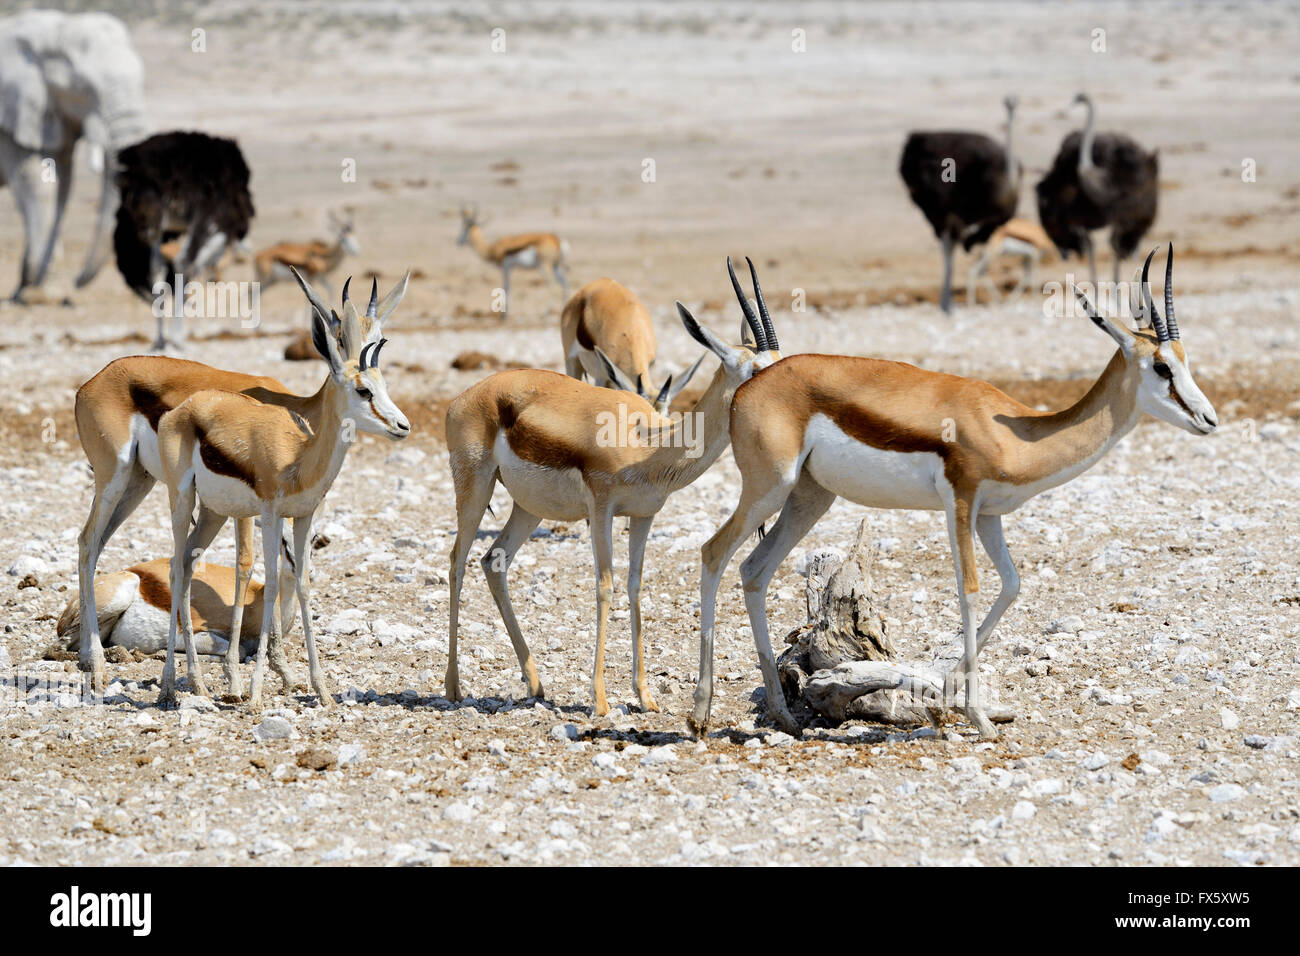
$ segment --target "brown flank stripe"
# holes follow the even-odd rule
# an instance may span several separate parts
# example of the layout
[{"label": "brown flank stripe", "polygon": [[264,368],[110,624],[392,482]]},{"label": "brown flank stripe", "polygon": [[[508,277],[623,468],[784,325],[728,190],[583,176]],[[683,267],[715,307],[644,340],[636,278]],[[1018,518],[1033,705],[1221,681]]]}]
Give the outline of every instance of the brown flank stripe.
[{"label": "brown flank stripe", "polygon": [[195,430],[196,437],[199,443],[201,459],[206,467],[214,473],[223,475],[237,479],[251,488],[255,488],[255,476],[244,468],[241,464],[231,459],[215,445],[209,442],[205,432],[202,428],[196,425]]}]

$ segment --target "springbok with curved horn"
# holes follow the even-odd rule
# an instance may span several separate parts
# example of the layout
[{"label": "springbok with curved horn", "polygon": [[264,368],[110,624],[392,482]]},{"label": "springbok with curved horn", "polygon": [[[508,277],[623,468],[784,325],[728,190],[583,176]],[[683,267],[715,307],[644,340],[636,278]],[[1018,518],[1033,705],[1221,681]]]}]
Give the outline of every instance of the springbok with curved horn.
[{"label": "springbok with curved horn", "polygon": [[[1217,427],[1216,412],[1192,379],[1174,317],[1171,246],[1165,277],[1165,318],[1155,312],[1147,279],[1151,255],[1142,271],[1140,304],[1133,311],[1149,323],[1134,331],[1099,315],[1084,295],[1075,291],[1088,316],[1119,348],[1093,387],[1075,404],[1058,412],[1041,412],[1025,406],[986,383],[878,359],[809,354],[791,356],[756,375],[737,390],[731,409],[732,450],[744,484],[736,511],[702,549],[700,677],[689,725],[700,736],[707,731],[712,697],[712,653],[716,595],[720,577],[739,544],[779,509],[779,520],[741,565],[745,600],[764,678],[768,711],[782,730],[800,731],[786,706],[768,635],[765,591],[780,563],[840,495],[869,507],[945,511],[962,616],[964,655],[951,675],[965,674],[965,712],[985,737],[995,733],[980,706],[977,655],[1018,593],[1019,578],[1003,538],[1002,517],[1042,491],[1067,482],[1095,463],[1147,413],[1201,436]],[[1001,577],[1002,589],[982,623],[975,628],[971,598],[978,588],[972,531],[976,532]]]},{"label": "springbok with curved horn", "polygon": [[[587,284],[570,298],[562,312],[561,333],[567,375],[579,380],[589,378],[596,386],[617,388],[634,392],[646,400],[651,400],[649,370],[656,358],[657,342],[652,320],[647,309],[631,290],[610,278],[599,278]],[[668,376],[653,403],[660,415],[667,414],[673,400],[685,387],[704,359],[703,353],[683,374]]]},{"label": "springbok with curved horn", "polygon": [[447,444],[456,497],[458,528],[450,559],[450,617],[446,696],[461,699],[457,652],[460,593],[469,551],[498,479],[515,500],[508,521],[481,560],[488,584],[517,654],[529,696],[542,697],[543,688],[512,608],[506,574],[513,556],[543,518],[570,521],[589,518],[597,580],[597,638],[592,680],[595,716],[609,712],[604,681],[604,649],[612,595],[612,523],[615,515],[630,517],[628,589],[634,652],[634,684],[641,708],[658,711],[645,680],[639,595],[644,551],[653,520],[671,493],[690,484],[715,461],[729,443],[728,411],[737,386],[780,358],[776,338],[751,264],[761,319],[747,302],[728,260],[728,268],[744,313],[743,346],[727,346],[678,302],[679,316],[690,335],[722,361],[703,396],[685,416],[661,417],[641,396],[597,387],[550,371],[523,369],[499,372],[466,390],[449,405],[446,423]]},{"label": "springbok with curved horn", "polygon": [[[197,392],[160,419],[157,445],[171,504],[174,547],[171,569],[172,612],[159,706],[175,706],[175,648],[178,626],[185,639],[188,672],[194,692],[207,694],[191,635],[190,600],[195,551],[186,546],[197,497],[199,530],[230,518],[261,516],[265,573],[263,621],[249,704],[259,708],[268,639],[276,640],[280,542],[285,518],[293,519],[293,570],[306,642],[311,683],[323,707],[332,703],[316,653],[309,604],[310,534],[313,516],[340,470],[353,439],[353,428],[399,440],[410,434],[410,424],[389,397],[377,360],[386,341],[382,335],[377,286],[373,285],[364,327],[344,285],[342,319],[324,304],[295,268],[293,274],[313,307],[313,342],[330,369],[324,384],[295,412],[236,392],[209,390]],[[405,290],[406,279],[389,295],[394,308]]]}]

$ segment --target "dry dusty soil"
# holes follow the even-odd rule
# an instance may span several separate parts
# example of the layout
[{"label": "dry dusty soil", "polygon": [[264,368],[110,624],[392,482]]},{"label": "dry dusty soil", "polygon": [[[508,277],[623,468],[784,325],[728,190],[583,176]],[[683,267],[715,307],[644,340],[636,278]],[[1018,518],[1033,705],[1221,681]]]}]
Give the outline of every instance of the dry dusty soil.
[{"label": "dry dusty soil", "polygon": [[[270,4],[221,1],[194,6],[117,3],[148,70],[147,99],[156,128],[197,128],[238,137],[253,170],[254,246],[321,233],[327,209],[352,211],[362,251],[337,276],[417,272],[384,356],[390,389],[416,428],[403,445],[361,438],[319,516],[313,609],[335,702],[273,691],[262,714],[185,695],[179,712],[156,709],[160,660],[112,664],[109,701],[79,705],[74,662],[47,658],[57,615],[76,589],[77,540],[92,486],[71,415],[74,388],[114,357],[146,349],[154,320],[110,266],[69,304],[0,311],[0,614],[6,678],[0,721],[0,863],[953,863],[1293,865],[1300,860],[1299,407],[1300,203],[1300,16],[1293,4],[866,4],[707,3]],[[955,718],[940,735],[852,723],[787,737],[765,723],[756,661],[734,565],[722,583],[713,733],[697,742],[685,734],[697,664],[699,548],[731,511],[740,482],[729,454],[666,505],[650,537],[644,597],[651,684],[663,713],[635,708],[625,596],[620,582],[607,671],[614,713],[590,716],[595,593],[586,525],[545,523],[520,553],[509,580],[549,697],[525,700],[512,650],[476,562],[510,507],[500,489],[474,552],[463,599],[462,680],[474,698],[454,705],[442,696],[448,618],[447,555],[456,522],[441,425],[446,401],[487,373],[450,368],[462,351],[559,369],[558,292],[525,275],[506,323],[490,311],[496,273],[454,242],[462,200],[489,212],[488,235],[546,228],[570,240],[575,282],[611,274],[640,292],[659,325],[661,371],[698,355],[670,308],[681,297],[713,328],[734,335],[738,314],[721,265],[726,254],[756,258],[785,350],[878,355],[990,380],[1031,404],[1058,407],[1080,396],[1113,348],[1085,319],[1055,319],[1038,291],[1014,304],[963,306],[946,318],[934,307],[938,249],[894,169],[905,130],[927,126],[998,130],[1004,92],[1022,96],[1016,148],[1027,168],[1021,212],[1033,218],[1032,186],[1079,115],[1067,106],[1078,88],[1092,91],[1103,123],[1161,150],[1161,214],[1147,241],[1177,241],[1178,317],[1194,371],[1223,424],[1205,439],[1148,420],[1084,476],[1031,502],[1006,522],[1024,588],[980,662],[987,693],[1017,716],[984,744]],[[838,502],[776,576],[769,608],[778,639],[804,617],[799,557],[815,547],[846,548],[865,515],[876,547],[875,598],[905,658],[923,660],[955,638],[959,618],[941,515],[871,511]],[[314,390],[323,367],[281,359],[305,312],[294,288],[265,289],[257,329],[217,316],[194,321],[187,356]],[[165,494],[156,490],[106,548],[101,571],[169,554]],[[95,193],[83,162],[52,289],[67,289],[84,249]],[[22,234],[10,201],[0,197],[0,275],[15,279]],[[625,529],[618,521],[616,577],[626,569]],[[984,606],[997,577],[981,556]],[[209,559],[232,563],[228,532]],[[1055,262],[1039,276],[1059,283],[1067,267]],[[298,630],[290,654],[306,670]]]}]

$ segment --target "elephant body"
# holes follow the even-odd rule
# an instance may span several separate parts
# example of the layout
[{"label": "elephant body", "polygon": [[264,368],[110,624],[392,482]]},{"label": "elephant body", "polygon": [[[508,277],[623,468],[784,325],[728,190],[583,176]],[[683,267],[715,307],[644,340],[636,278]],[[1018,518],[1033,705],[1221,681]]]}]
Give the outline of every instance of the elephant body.
[{"label": "elephant body", "polygon": [[0,185],[8,185],[24,223],[26,243],[15,300],[38,300],[54,251],[72,182],[72,161],[76,143],[81,137],[104,152],[100,205],[86,260],[76,282],[78,288],[90,282],[108,256],[118,198],[116,182],[117,153],[147,133],[143,104],[143,67],[123,23],[109,14],[95,13],[71,15],[38,9],[0,19]]}]

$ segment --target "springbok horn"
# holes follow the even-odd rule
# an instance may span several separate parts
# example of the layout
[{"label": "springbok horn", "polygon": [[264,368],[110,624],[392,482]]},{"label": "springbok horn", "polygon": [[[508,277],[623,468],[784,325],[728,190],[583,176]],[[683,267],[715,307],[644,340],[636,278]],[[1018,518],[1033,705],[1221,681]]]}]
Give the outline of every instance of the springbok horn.
[{"label": "springbok horn", "polygon": [[345,281],[342,290],[342,302],[345,307],[350,300],[349,295],[349,288],[351,279],[350,275]]},{"label": "springbok horn", "polygon": [[669,375],[662,387],[655,400],[654,404],[657,408],[667,401],[670,392],[673,376]]},{"label": "springbok horn", "polygon": [[1174,308],[1172,286],[1172,273],[1173,251],[1171,242],[1169,246],[1165,276],[1164,288],[1165,316],[1169,338],[1173,340],[1178,340],[1180,336],[1174,313]]},{"label": "springbok horn", "polygon": [[367,368],[367,353],[369,349],[373,347],[374,343],[367,343],[362,349],[359,358],[359,367],[361,371],[365,371]]},{"label": "springbok horn", "polygon": [[382,337],[378,344],[376,344],[370,358],[370,368],[377,368],[378,366],[380,352],[387,341],[387,339]]},{"label": "springbok horn", "polygon": [[779,347],[776,334],[762,294],[754,265],[747,255],[746,260],[748,264],[754,288],[760,316],[765,329],[768,349],[772,351],[779,351]]},{"label": "springbok horn", "polygon": [[290,266],[291,271],[313,308],[330,327],[334,328],[337,324],[337,317],[334,313],[320,298],[295,267]]},{"label": "springbok horn", "polygon": [[736,276],[730,257],[727,256],[727,266],[732,285],[737,296],[746,320],[755,338],[755,347],[759,353],[767,351],[766,335]]},{"label": "springbok horn", "polygon": [[372,290],[369,302],[365,313],[366,317],[372,319],[377,318],[378,300],[377,279],[372,277]]},{"label": "springbok horn", "polygon": [[1170,340],[1168,329],[1164,321],[1156,309],[1149,287],[1149,267],[1155,253],[1159,249],[1158,245],[1149,254],[1144,264],[1140,286],[1144,308],[1148,313],[1153,327],[1157,334],[1158,341],[1162,343]]}]

